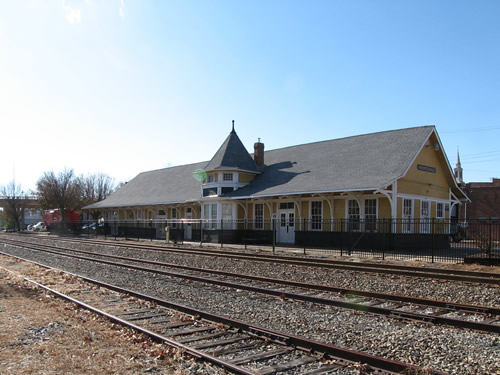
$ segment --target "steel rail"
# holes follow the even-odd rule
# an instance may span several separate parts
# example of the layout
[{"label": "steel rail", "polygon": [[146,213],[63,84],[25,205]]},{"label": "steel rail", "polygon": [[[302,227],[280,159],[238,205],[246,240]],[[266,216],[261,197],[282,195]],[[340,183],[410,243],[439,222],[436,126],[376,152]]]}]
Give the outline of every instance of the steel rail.
[{"label": "steel rail", "polygon": [[[436,324],[442,324],[456,327],[465,328],[492,333],[500,333],[500,325],[490,324],[499,318],[493,319],[485,323],[480,321],[458,319],[442,316],[444,314],[425,314],[408,311],[403,311],[396,308],[391,308],[379,307],[374,304],[361,304],[345,301],[313,296],[290,292],[286,292],[238,283],[211,279],[190,274],[185,274],[143,267],[131,264],[115,262],[78,255],[72,255],[57,251],[46,249],[41,250],[34,247],[22,245],[22,246],[31,250],[46,252],[73,258],[115,266],[123,267],[140,271],[163,275],[222,286],[249,291],[262,294],[325,305],[367,312],[399,318],[415,320]],[[468,304],[464,311],[474,311],[479,312],[479,308]],[[122,259],[121,257],[97,254],[100,256],[116,259]],[[141,260],[131,258],[133,262],[141,263]],[[83,251],[67,249],[68,251],[79,252]],[[146,263],[155,263],[148,260]],[[497,311],[492,307],[493,311]],[[43,245],[47,247],[50,245]]]},{"label": "steel rail", "polygon": [[110,241],[79,239],[59,239],[57,240],[87,243],[105,244],[109,246],[123,247],[179,253],[185,253],[203,255],[214,255],[219,257],[239,259],[244,259],[261,262],[268,262],[306,266],[331,269],[338,269],[362,272],[388,274],[415,277],[471,282],[500,285],[500,274],[474,271],[453,270],[434,268],[397,265],[366,263],[368,262],[352,264],[352,262],[333,260],[304,258],[299,256],[292,257],[288,256],[280,256],[260,254],[248,254],[240,252],[205,249],[199,250],[177,246],[168,246],[147,244],[134,244],[130,243],[122,244]]},{"label": "steel rail", "polygon": [[[391,373],[400,374],[420,373],[427,370],[417,366],[377,356],[332,345],[270,329],[228,317],[193,308],[188,306],[161,299],[131,290],[76,274],[64,271],[65,273],[76,276],[85,281],[108,289],[154,303],[158,305],[218,323],[224,324],[250,333],[259,337],[269,338],[273,341],[313,354],[317,354],[326,359],[340,359],[355,363],[363,363],[373,368]],[[239,372],[240,368],[228,362],[229,368],[225,366],[226,362],[200,351],[196,350],[129,322],[84,303],[25,277],[27,281],[32,282],[44,289],[60,297],[104,316],[117,323],[129,326],[154,338],[165,342],[169,345],[183,349],[195,357],[224,362],[219,365],[240,374],[251,375],[257,374],[241,368],[245,372]],[[52,267],[0,251],[0,254],[40,265],[48,268]],[[429,375],[447,375],[447,373],[435,370],[430,370]]]},{"label": "steel rail", "polygon": [[[475,312],[494,315],[500,315],[500,308],[489,306],[465,304],[436,300],[375,292],[346,288],[342,288],[326,285],[306,283],[280,279],[229,272],[212,269],[200,268],[158,261],[154,261],[141,258],[136,258],[98,253],[89,251],[55,247],[58,249],[88,255],[147,264],[164,267],[187,270],[196,272],[213,274],[223,276],[284,285],[294,287],[322,291],[335,293],[339,293],[343,295],[367,297],[381,299],[390,301],[401,302],[460,311]],[[35,245],[54,249],[53,246],[44,244],[37,244]],[[17,242],[22,244],[24,242]]]},{"label": "steel rail", "polygon": [[[147,335],[158,342],[162,342],[174,348],[182,350],[186,353],[198,359],[202,359],[222,367],[236,374],[249,375],[256,375],[256,373],[235,365],[231,363],[212,356],[208,354],[190,347],[181,343],[177,342],[157,333],[140,326],[99,309],[84,302],[71,297],[56,290],[25,277],[24,280],[29,282],[65,300],[76,304],[88,310],[103,316],[115,323],[131,328]],[[98,284],[90,279],[84,280],[96,284]],[[5,255],[9,255],[2,252],[1,253]],[[79,277],[83,279],[80,275]]]}]

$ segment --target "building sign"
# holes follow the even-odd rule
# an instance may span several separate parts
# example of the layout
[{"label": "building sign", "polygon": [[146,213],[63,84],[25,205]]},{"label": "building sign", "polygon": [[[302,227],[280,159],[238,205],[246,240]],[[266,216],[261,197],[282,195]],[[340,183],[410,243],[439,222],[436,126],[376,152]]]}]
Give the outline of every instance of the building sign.
[{"label": "building sign", "polygon": [[432,173],[436,173],[436,168],[424,165],[418,164],[417,167],[417,169],[423,171]]}]

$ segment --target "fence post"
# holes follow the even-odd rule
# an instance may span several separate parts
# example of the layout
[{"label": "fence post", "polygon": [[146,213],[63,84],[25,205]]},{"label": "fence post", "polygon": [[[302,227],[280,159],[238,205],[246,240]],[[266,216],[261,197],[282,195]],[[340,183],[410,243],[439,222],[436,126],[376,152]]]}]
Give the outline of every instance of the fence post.
[{"label": "fence post", "polygon": [[95,225],[96,240],[98,237],[98,233],[99,227],[98,223],[99,224],[98,220],[96,220]]},{"label": "fence post", "polygon": [[303,218],[303,229],[302,227],[303,233],[303,254],[306,255],[306,236],[307,238],[306,229],[306,218]]},{"label": "fence post", "polygon": [[431,244],[431,262],[434,263],[434,257],[435,239],[435,218],[432,218],[431,220],[432,224],[432,228],[431,233],[432,231]]},{"label": "fence post", "polygon": [[385,232],[386,225],[384,225],[385,219],[382,219],[382,257],[384,261],[385,259],[385,238],[386,230]]},{"label": "fence post", "polygon": [[247,226],[248,220],[246,217],[244,220],[244,232],[243,237],[245,251],[247,248]]},{"label": "fence post", "polygon": [[221,217],[220,228],[220,238],[221,248],[223,248],[223,241],[224,243],[223,238],[223,220]]},{"label": "fence post", "polygon": [[115,218],[115,234],[114,238],[115,236],[115,242],[117,238],[117,223]]},{"label": "fence post", "polygon": [[273,255],[275,255],[276,237],[276,219],[274,218],[272,218],[272,241],[273,251]]},{"label": "fence post", "polygon": [[200,218],[200,247],[204,246],[203,245],[203,219]]},{"label": "fence post", "polygon": [[343,254],[344,234],[345,232],[345,219],[340,219],[340,255],[342,258]]},{"label": "fence post", "polygon": [[152,243],[153,239],[153,219],[150,219],[150,229],[151,227],[150,231],[151,233],[150,238]]},{"label": "fence post", "polygon": [[[492,220],[490,217],[489,222],[489,229],[488,246],[488,256],[491,261],[492,255],[492,244],[493,246],[492,239]],[[491,262],[490,263],[491,265]]]}]

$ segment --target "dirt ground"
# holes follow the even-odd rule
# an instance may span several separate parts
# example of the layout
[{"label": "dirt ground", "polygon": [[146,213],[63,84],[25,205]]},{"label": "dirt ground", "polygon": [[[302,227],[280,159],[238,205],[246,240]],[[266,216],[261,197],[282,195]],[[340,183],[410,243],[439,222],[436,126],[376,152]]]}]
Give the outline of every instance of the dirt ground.
[{"label": "dirt ground", "polygon": [[0,374],[86,374],[173,374],[177,375],[194,373],[191,366],[193,361],[180,353],[163,345],[151,341],[147,336],[112,323],[104,318],[79,308],[75,305],[54,297],[35,287],[18,276],[0,268]]}]

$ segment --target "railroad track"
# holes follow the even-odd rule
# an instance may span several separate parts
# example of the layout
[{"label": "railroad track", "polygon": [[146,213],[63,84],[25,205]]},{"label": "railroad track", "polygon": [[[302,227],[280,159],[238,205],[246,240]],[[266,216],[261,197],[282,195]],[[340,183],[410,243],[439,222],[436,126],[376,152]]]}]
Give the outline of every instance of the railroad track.
[{"label": "railroad track", "polygon": [[377,264],[365,262],[359,263],[354,263],[345,261],[313,258],[302,257],[298,256],[281,256],[240,252],[235,250],[231,251],[217,250],[205,248],[201,249],[196,249],[177,246],[160,245],[152,243],[149,244],[118,241],[83,239],[57,237],[57,241],[77,242],[122,247],[145,250],[164,251],[173,253],[223,257],[225,258],[244,259],[259,262],[285,264],[354,271],[372,273],[387,274],[414,277],[467,282],[500,285],[500,273],[494,273],[444,269],[425,267],[421,267],[386,264]]},{"label": "railroad track", "polygon": [[[148,335],[154,339],[180,349],[193,357],[219,365],[233,373],[249,375],[262,374],[304,374],[309,375],[332,374],[358,374],[362,373],[387,374],[445,374],[439,372],[367,354],[338,347],[272,330],[255,325],[142,294],[98,281],[72,274],[73,278],[63,277],[59,271],[60,283],[67,289],[71,289],[71,296],[60,292],[51,279],[51,288],[34,280],[25,279],[52,293],[91,311],[105,316],[112,321],[135,329]],[[34,263],[26,259],[14,257],[21,260]],[[75,282],[75,286],[71,288],[70,282]],[[15,272],[19,272],[18,264]]]},{"label": "railroad track", "polygon": [[[231,288],[237,290],[243,290],[281,298],[302,301],[383,315],[400,320],[409,320],[477,330],[492,333],[500,333],[500,308],[485,306],[471,305],[426,299],[327,286],[266,278],[257,276],[237,274],[223,271],[204,269],[154,261],[120,256],[108,255],[87,251],[62,248],[44,244],[28,244],[18,241],[0,239],[0,242],[33,250],[104,264],[181,279]],[[182,273],[168,270],[168,268],[184,271]]]}]

